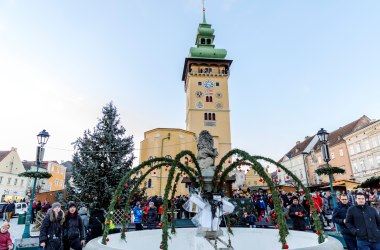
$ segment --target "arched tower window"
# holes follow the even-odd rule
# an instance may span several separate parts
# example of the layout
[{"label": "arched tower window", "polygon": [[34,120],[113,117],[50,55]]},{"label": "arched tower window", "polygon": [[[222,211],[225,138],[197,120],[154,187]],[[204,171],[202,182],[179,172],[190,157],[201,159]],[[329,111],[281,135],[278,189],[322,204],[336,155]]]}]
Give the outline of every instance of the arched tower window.
[{"label": "arched tower window", "polygon": [[204,113],[204,120],[208,120],[208,114],[206,113]]},{"label": "arched tower window", "polygon": [[206,102],[209,102],[209,96],[206,96]]},{"label": "arched tower window", "polygon": [[215,113],[212,113],[212,120],[216,120],[216,116]]},{"label": "arched tower window", "polygon": [[201,44],[205,44],[205,38],[201,38]]},{"label": "arched tower window", "polygon": [[211,44],[211,39],[207,39],[207,44]]},{"label": "arched tower window", "polygon": [[150,178],[148,181],[147,188],[151,188],[152,186],[152,181]]},{"label": "arched tower window", "polygon": [[208,113],[208,120],[212,120],[212,114],[210,113]]}]

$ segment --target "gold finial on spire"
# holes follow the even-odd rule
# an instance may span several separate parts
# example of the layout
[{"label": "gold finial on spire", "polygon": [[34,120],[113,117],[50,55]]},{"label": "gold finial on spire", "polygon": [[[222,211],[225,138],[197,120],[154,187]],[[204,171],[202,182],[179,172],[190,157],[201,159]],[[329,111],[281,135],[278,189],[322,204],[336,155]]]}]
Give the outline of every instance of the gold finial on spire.
[{"label": "gold finial on spire", "polygon": [[203,6],[203,23],[206,23],[205,10],[206,12],[205,5],[205,0],[202,0]]}]

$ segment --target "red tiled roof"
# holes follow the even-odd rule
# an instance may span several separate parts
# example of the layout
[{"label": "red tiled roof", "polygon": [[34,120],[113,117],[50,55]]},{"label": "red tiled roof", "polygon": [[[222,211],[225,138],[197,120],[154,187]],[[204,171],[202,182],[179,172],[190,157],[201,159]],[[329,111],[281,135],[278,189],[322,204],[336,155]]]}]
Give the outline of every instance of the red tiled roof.
[{"label": "red tiled roof", "polygon": [[[356,120],[334,131],[329,134],[328,143],[330,147],[339,143],[344,142],[343,137],[347,135],[363,128],[369,125],[370,124],[372,124],[371,119],[364,115],[363,116]],[[291,157],[294,157],[302,153],[309,144],[313,138],[315,136],[314,135],[310,137],[309,137],[302,142],[301,142],[293,147],[287,154],[278,161],[281,162],[287,157],[286,155],[291,154]],[[319,151],[321,146],[321,142],[318,141],[314,147],[314,150]]]},{"label": "red tiled roof", "polygon": [[[367,116],[363,115],[363,116],[356,120],[330,133],[328,139],[328,143],[329,147],[333,146],[340,143],[344,142],[344,141],[343,137],[347,135],[363,128],[367,126],[371,123],[371,118],[370,120]],[[322,143],[318,141],[314,148],[316,150],[320,150],[321,144]]]},{"label": "red tiled roof", "polygon": [[8,154],[12,151],[0,151],[0,163]]}]

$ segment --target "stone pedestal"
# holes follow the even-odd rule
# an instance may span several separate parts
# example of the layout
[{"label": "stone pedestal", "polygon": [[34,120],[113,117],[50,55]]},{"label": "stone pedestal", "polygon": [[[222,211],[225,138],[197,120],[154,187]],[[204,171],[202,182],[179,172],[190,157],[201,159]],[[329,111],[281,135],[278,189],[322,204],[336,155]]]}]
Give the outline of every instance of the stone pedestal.
[{"label": "stone pedestal", "polygon": [[202,169],[201,172],[202,176],[204,185],[204,187],[202,191],[202,193],[212,192],[213,187],[212,186],[212,180],[214,176],[215,170],[214,172],[214,167],[208,167],[210,168]]}]

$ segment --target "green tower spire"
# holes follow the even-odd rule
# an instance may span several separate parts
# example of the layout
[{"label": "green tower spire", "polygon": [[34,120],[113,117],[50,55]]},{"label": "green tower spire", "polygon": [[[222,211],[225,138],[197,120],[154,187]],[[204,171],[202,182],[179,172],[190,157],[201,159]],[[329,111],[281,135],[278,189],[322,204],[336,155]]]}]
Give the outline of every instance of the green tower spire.
[{"label": "green tower spire", "polygon": [[191,47],[190,49],[190,53],[189,57],[196,58],[220,59],[224,59],[227,55],[227,51],[224,49],[215,49],[215,45],[213,44],[215,36],[214,33],[214,29],[211,28],[211,24],[208,24],[206,21],[205,9],[204,4],[204,0],[202,0],[203,2],[203,22],[199,24],[198,29],[198,31],[195,44],[197,47]]}]

